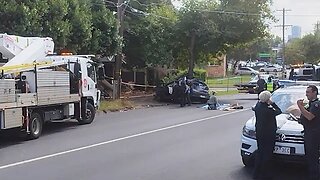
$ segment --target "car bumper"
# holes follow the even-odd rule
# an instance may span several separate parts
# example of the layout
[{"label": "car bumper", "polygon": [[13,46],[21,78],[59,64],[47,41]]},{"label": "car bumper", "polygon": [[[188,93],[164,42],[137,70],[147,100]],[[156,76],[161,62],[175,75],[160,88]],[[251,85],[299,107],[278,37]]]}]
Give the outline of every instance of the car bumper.
[{"label": "car bumper", "polygon": [[[286,147],[290,147],[291,151],[289,155],[274,153],[274,160],[283,162],[296,163],[304,163],[305,161],[304,150],[304,146],[303,144],[299,144],[287,143],[276,142],[276,146]],[[257,149],[257,143],[255,139],[249,138],[242,135],[241,142],[241,155],[243,158],[250,159],[254,159]]]}]

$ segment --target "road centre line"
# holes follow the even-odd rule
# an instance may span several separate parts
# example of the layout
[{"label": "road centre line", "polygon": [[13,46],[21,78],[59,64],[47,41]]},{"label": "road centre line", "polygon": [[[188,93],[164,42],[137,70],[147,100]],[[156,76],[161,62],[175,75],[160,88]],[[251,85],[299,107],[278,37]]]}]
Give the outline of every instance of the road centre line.
[{"label": "road centre line", "polygon": [[51,158],[75,152],[92,148],[100,146],[117,142],[137,137],[154,133],[167,130],[176,128],[196,123],[207,121],[211,119],[213,119],[229,115],[238,113],[249,110],[251,108],[247,108],[249,109],[246,109],[235,111],[228,113],[222,114],[215,116],[200,119],[192,121],[174,125],[158,129],[148,131],[123,137],[103,142],[90,145],[77,148],[52,154],[47,155],[40,157],[22,161],[14,163],[1,166],[0,165],[0,170],[6,169],[8,168],[17,166],[33,162]]}]

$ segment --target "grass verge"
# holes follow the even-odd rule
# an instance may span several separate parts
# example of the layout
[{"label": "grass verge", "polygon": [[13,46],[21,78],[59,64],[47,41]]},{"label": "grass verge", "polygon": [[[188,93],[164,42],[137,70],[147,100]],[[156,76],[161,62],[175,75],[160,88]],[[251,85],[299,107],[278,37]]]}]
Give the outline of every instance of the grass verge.
[{"label": "grass verge", "polygon": [[218,91],[216,92],[216,96],[231,95],[238,94],[239,93],[238,90],[230,90],[226,91]]},{"label": "grass verge", "polygon": [[100,111],[106,112],[108,111],[115,112],[113,111],[118,111],[122,110],[131,109],[135,107],[134,103],[128,100],[124,99],[120,99],[116,100],[104,100],[100,102],[99,112]]},{"label": "grass verge", "polygon": [[234,87],[235,84],[243,83],[248,82],[250,81],[252,76],[232,76],[234,77],[217,78],[208,78],[206,82],[208,86],[212,88],[215,87],[219,87],[223,88],[230,87]]}]

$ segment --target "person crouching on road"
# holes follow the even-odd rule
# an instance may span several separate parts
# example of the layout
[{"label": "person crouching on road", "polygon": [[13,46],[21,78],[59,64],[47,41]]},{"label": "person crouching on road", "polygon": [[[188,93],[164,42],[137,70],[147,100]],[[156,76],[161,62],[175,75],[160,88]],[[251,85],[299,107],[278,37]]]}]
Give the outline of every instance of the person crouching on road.
[{"label": "person crouching on road", "polygon": [[217,108],[217,97],[215,95],[215,91],[212,91],[212,94],[207,102],[208,108],[208,110],[216,110]]},{"label": "person crouching on road", "polygon": [[255,127],[256,129],[256,136],[258,149],[255,158],[254,179],[272,179],[272,159],[275,143],[277,126],[276,121],[276,116],[282,113],[279,107],[275,103],[271,101],[271,93],[268,91],[262,91],[259,95],[259,100],[256,105],[253,109],[255,113],[256,121]]},{"label": "person crouching on road", "polygon": [[305,106],[302,100],[297,100],[297,104],[301,112],[300,121],[304,128],[304,145],[307,162],[308,170],[308,179],[313,180],[320,180],[319,167],[319,147],[320,143],[319,139],[320,135],[320,102],[317,97],[318,93],[318,88],[314,85],[309,85],[306,90],[306,95],[310,103]]}]

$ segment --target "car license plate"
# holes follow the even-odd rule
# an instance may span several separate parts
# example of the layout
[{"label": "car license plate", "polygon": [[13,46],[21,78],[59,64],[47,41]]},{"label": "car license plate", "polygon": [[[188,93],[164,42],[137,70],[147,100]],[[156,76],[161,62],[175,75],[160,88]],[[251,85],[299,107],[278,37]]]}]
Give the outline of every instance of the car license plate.
[{"label": "car license plate", "polygon": [[274,153],[280,154],[284,154],[289,155],[290,153],[290,147],[276,146],[274,148]]},{"label": "car license plate", "polygon": [[200,95],[200,98],[205,98],[205,96],[204,95]]}]

